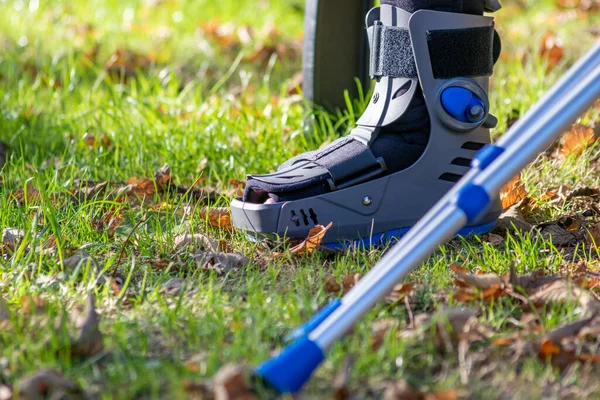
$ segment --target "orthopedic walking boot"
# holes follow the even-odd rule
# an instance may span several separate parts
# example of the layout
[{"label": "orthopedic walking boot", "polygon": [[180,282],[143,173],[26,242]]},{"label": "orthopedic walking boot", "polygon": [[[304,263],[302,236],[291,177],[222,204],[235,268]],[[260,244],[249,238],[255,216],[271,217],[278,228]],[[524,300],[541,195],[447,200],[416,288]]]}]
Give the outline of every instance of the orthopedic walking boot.
[{"label": "orthopedic walking boot", "polygon": [[[315,225],[334,223],[322,242],[332,247],[350,244],[379,245],[392,238],[401,236],[467,172],[477,151],[490,142],[489,129],[495,127],[497,119],[489,113],[488,88],[489,78],[500,53],[500,40],[494,29],[493,18],[483,16],[484,11],[496,11],[501,6],[494,0],[384,0],[382,5],[368,11],[366,22],[370,53],[370,74],[376,82],[370,103],[350,134],[321,149],[299,155],[280,166],[277,172],[266,175],[249,175],[243,198],[235,199],[231,206],[234,227],[253,233],[304,238]],[[474,224],[459,234],[482,233],[492,229],[502,208],[498,200],[491,209]]]}]

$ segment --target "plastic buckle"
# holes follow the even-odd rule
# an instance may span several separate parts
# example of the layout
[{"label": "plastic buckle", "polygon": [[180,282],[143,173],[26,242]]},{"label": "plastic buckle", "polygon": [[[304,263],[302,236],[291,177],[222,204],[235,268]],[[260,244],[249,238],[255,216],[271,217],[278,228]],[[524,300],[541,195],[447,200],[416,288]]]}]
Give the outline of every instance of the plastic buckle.
[{"label": "plastic buckle", "polygon": [[345,179],[341,182],[334,182],[333,178],[328,178],[327,182],[331,191],[334,191],[357,185],[358,184],[371,180],[387,170],[387,167],[383,158],[380,157],[376,159],[377,163],[377,167],[375,169],[367,171],[366,173],[357,176],[355,175],[347,180]]}]

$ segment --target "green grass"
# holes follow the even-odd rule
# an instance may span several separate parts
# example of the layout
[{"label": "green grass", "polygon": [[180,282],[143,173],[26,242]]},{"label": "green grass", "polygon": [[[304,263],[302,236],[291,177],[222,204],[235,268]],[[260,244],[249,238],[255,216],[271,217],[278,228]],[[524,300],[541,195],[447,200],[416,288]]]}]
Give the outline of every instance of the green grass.
[{"label": "green grass", "polygon": [[[10,309],[10,327],[0,331],[0,384],[10,385],[42,367],[55,368],[101,398],[180,398],[186,395],[183,382],[207,379],[227,362],[259,363],[281,346],[283,336],[335,296],[325,293],[322,282],[329,274],[340,278],[354,271],[363,274],[381,257],[382,249],[275,259],[255,256],[258,247],[242,235],[210,227],[192,196],[167,196],[164,200],[173,207],[160,210],[125,206],[125,220],[113,237],[94,224],[115,202],[104,196],[81,204],[68,199],[82,181],[123,183],[133,176],[149,177],[166,162],[171,167],[175,182],[190,185],[202,177],[201,187],[221,193],[210,205],[226,206],[235,190],[230,179],[243,179],[247,172],[268,172],[290,157],[347,133],[365,101],[355,101],[353,113],[341,111],[334,116],[315,110],[312,134],[304,134],[305,111],[300,102],[291,102],[286,94],[287,80],[300,68],[301,0],[101,1],[4,1],[0,5],[0,140],[9,147],[9,159],[0,176],[0,228],[21,228],[28,234],[21,249],[0,258],[0,292]],[[396,318],[401,329],[406,328],[407,310],[401,305],[378,305],[331,353],[307,388],[306,397],[331,398],[331,383],[347,354],[356,357],[349,386],[360,397],[370,397],[382,383],[404,378],[416,387],[436,391],[457,387],[464,398],[520,398],[561,397],[559,390],[575,387],[600,397],[599,366],[580,365],[564,374],[533,356],[511,364],[501,349],[489,349],[489,341],[473,345],[476,354],[488,354],[491,374],[474,371],[468,384],[461,383],[456,354],[442,355],[435,349],[433,332],[401,341],[391,333],[377,352],[370,347],[372,321]],[[493,137],[501,136],[511,118],[523,114],[596,39],[592,28],[600,23],[599,14],[557,9],[553,2],[527,0],[507,3],[497,15],[497,26],[504,39],[505,55],[497,66],[492,82],[492,109],[500,122]],[[449,265],[456,263],[504,274],[513,260],[521,273],[544,267],[553,272],[563,263],[585,259],[597,265],[598,254],[560,250],[537,237],[509,237],[504,244],[496,248],[476,238],[450,242],[408,278],[421,284],[414,312],[431,312],[449,304],[437,295],[454,291]],[[522,175],[533,198],[562,185],[600,187],[599,145],[563,162],[541,156]],[[88,292],[95,292],[106,350],[97,357],[73,359],[68,352],[68,329],[51,323],[83,302]],[[173,238],[188,230],[226,241],[232,249],[254,260],[247,269],[222,275],[204,270],[174,247]],[[66,269],[62,261],[83,245],[99,261],[105,273],[114,271],[127,283],[126,303],[100,282],[94,268]],[[513,302],[503,299],[493,305],[477,302],[471,305],[482,310],[479,321],[493,328],[498,338],[516,330],[510,323],[524,312]],[[210,21],[253,28],[252,42],[224,48],[207,33]],[[117,49],[127,49],[143,56],[151,55],[148,66],[133,65],[128,78],[108,74],[103,65]],[[539,41],[550,28],[564,41],[565,58],[550,71],[538,54]],[[582,317],[582,310],[574,304],[551,306],[539,312],[543,327],[550,329]],[[582,205],[574,201],[562,207],[544,202],[537,214],[541,222],[583,211]],[[288,53],[259,62],[248,62],[248,57],[263,43],[281,43]],[[10,195],[29,184],[41,191],[41,200],[17,202]],[[178,276],[186,282],[180,295],[164,295],[162,285]],[[22,307],[26,299],[43,298],[47,305],[39,315]],[[59,239],[55,253],[31,251],[52,236]],[[82,138],[86,132],[111,143],[90,148]],[[581,117],[582,124],[598,125],[598,108]],[[168,267],[156,270],[150,262],[157,257],[168,261]],[[183,213],[185,208],[197,211],[191,216]]]}]

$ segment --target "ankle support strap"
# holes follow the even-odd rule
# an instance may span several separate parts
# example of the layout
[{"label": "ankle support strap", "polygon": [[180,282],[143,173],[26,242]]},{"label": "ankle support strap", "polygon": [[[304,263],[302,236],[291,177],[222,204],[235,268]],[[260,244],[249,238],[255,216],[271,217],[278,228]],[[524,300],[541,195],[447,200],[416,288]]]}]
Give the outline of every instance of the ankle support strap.
[{"label": "ankle support strap", "polygon": [[[495,59],[495,54],[500,52],[494,50],[495,36],[493,27],[479,27],[475,28],[444,30],[436,30],[428,31],[427,40],[433,70],[434,78],[439,79],[447,79],[457,77],[470,77],[491,75]],[[409,30],[405,28],[396,26],[387,26],[377,23],[367,29],[371,48],[370,69],[371,76],[377,78],[385,76],[396,78],[417,78],[417,70]]]}]

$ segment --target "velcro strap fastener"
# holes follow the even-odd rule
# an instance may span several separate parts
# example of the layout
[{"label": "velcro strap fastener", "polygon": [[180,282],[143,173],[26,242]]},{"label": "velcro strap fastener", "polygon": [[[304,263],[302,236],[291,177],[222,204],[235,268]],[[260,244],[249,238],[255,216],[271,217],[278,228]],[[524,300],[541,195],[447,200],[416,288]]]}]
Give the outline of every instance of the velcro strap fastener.
[{"label": "velcro strap fastener", "polygon": [[374,77],[384,76],[413,78],[417,76],[417,70],[408,29],[394,26],[385,26],[380,23],[376,24],[368,28],[368,34],[371,51],[370,64],[370,75]]},{"label": "velcro strap fastener", "polygon": [[427,32],[427,39],[434,78],[439,79],[447,79],[457,77],[470,77],[491,75],[493,71],[494,59],[494,27],[477,27],[475,28],[444,30],[432,30]]},{"label": "velcro strap fastener", "polygon": [[[478,27],[472,28],[445,30],[432,30],[427,32],[427,39],[434,78],[439,79],[447,79],[457,77],[470,77],[491,75],[494,63],[494,27]],[[370,73],[374,78],[382,76],[412,78],[417,77],[417,69],[414,57],[409,31],[404,28],[393,26],[386,26],[376,23],[368,29],[369,42],[371,47],[370,68]]]}]

